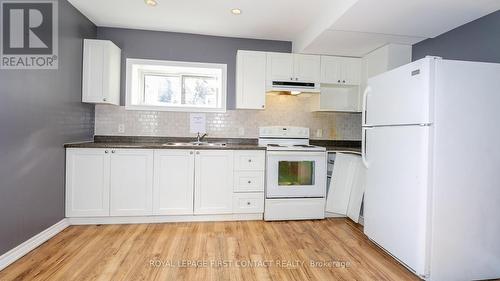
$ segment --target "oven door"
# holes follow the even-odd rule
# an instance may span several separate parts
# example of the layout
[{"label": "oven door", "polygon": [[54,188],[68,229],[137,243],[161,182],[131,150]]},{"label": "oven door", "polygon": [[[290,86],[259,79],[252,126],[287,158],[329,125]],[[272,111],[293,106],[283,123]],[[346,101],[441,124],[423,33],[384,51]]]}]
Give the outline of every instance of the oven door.
[{"label": "oven door", "polygon": [[327,175],[326,166],[326,160],[327,156],[326,152],[305,152],[299,151],[295,152],[289,151],[271,151],[267,153],[267,198],[300,198],[325,197],[326,189],[326,179]]}]

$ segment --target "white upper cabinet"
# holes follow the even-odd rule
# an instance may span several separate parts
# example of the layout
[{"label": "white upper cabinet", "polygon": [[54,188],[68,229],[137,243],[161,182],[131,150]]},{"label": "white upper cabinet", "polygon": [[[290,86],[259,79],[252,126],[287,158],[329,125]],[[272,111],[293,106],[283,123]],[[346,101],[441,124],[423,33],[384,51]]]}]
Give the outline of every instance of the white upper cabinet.
[{"label": "white upper cabinet", "polygon": [[293,54],[294,60],[294,78],[299,81],[306,82],[316,82],[320,81],[320,74],[321,69],[320,65],[321,63],[320,56],[315,55],[311,55]]},{"label": "white upper cabinet", "polygon": [[109,216],[109,158],[108,156],[109,150],[103,149],[68,149],[66,155],[66,217],[88,217]]},{"label": "white upper cabinet", "polygon": [[359,58],[344,58],[344,62],[342,65],[342,69],[343,77],[342,82],[347,85],[356,85],[356,86],[360,85],[361,81],[361,73],[362,69],[361,64],[361,59]]},{"label": "white upper cabinet", "polygon": [[120,79],[121,57],[121,51],[112,41],[105,40],[84,39],[83,58],[82,83],[82,102],[89,103],[98,103],[119,105],[120,101]]},{"label": "white upper cabinet", "polygon": [[290,81],[294,80],[294,61],[293,54],[285,53],[267,53],[267,64],[266,75],[268,81]]},{"label": "white upper cabinet", "polygon": [[233,151],[225,150],[203,150],[196,151],[195,160],[195,203],[194,214],[227,214],[232,213],[233,209]]},{"label": "white upper cabinet", "polygon": [[267,57],[265,52],[243,51],[239,50],[237,54],[236,95],[236,109],[265,109],[266,89],[266,65]]},{"label": "white upper cabinet", "polygon": [[153,215],[193,215],[194,179],[194,150],[155,150],[154,155],[154,177],[153,200]]},{"label": "white upper cabinet", "polygon": [[110,159],[110,216],[141,216],[152,215],[153,167],[153,159],[154,155],[152,150],[140,149],[112,149]]},{"label": "white upper cabinet", "polygon": [[314,55],[308,55],[284,53],[267,53],[267,81],[290,81],[311,82],[318,83],[320,79],[320,72],[321,68],[320,63],[320,56]]},{"label": "white upper cabinet", "polygon": [[321,56],[321,83],[329,84],[348,85],[359,85],[361,81],[361,59],[357,58],[338,57],[330,56]]},{"label": "white upper cabinet", "polygon": [[334,84],[341,84],[342,80],[342,57],[325,56],[321,56],[321,83]]},{"label": "white upper cabinet", "polygon": [[341,112],[353,112],[351,113],[361,112],[361,107],[362,107],[360,94],[359,87],[347,87],[340,86],[336,87],[321,87],[321,93],[312,97],[311,106],[311,111]]}]

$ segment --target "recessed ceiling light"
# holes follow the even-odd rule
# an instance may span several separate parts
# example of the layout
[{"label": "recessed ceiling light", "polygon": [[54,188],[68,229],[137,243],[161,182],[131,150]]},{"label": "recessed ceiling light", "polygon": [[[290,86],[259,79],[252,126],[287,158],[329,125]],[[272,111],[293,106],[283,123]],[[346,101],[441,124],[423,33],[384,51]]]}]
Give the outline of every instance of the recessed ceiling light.
[{"label": "recessed ceiling light", "polygon": [[157,5],[157,1],[155,0],[145,0],[145,3],[150,6],[155,6]]},{"label": "recessed ceiling light", "polygon": [[237,8],[233,9],[232,8],[231,13],[234,15],[239,15],[243,12],[239,9]]}]

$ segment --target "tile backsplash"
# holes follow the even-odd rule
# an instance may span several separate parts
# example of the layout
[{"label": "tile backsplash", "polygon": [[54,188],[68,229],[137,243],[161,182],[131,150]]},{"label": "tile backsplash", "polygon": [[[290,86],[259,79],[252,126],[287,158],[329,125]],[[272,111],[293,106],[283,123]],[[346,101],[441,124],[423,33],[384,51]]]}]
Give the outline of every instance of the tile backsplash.
[{"label": "tile backsplash", "polygon": [[[258,138],[258,128],[262,126],[298,126],[311,128],[311,139],[348,140],[361,140],[361,114],[322,112],[310,112],[310,106],[311,98],[298,96],[282,95],[267,95],[266,100],[266,110],[228,110],[224,113],[206,113],[206,129],[210,137],[235,138]],[[122,107],[106,105],[96,105],[95,114],[95,135],[156,136],[183,137],[194,136],[189,131],[189,113],[183,112],[149,111],[126,110]],[[124,127],[123,133],[119,131],[119,125]]]}]

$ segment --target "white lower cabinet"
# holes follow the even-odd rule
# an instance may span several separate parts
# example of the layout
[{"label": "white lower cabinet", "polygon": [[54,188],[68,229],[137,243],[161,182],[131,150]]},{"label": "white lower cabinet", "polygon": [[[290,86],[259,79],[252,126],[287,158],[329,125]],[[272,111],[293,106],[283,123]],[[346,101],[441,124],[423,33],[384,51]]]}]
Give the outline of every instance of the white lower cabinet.
[{"label": "white lower cabinet", "polygon": [[194,179],[194,150],[155,150],[154,157],[154,177],[153,200],[153,214],[158,215],[193,215]]},{"label": "white lower cabinet", "polygon": [[111,150],[110,171],[110,216],[143,216],[152,214],[153,169],[153,150],[139,149],[132,150],[124,149],[118,149],[116,150]]},{"label": "white lower cabinet", "polygon": [[135,217],[143,217],[147,221],[155,221],[152,216],[164,216],[168,221],[168,216],[176,218],[183,216],[196,220],[196,215],[213,216],[216,220],[218,214],[223,219],[229,215],[262,214],[264,209],[265,151],[198,150],[166,149],[151,150],[147,149],[131,149],[71,148],[67,150],[66,175],[66,216],[70,218],[82,218],[92,222],[97,217],[114,217],[118,218]]},{"label": "white lower cabinet", "polygon": [[194,214],[225,214],[232,213],[233,187],[233,151],[227,150],[203,150],[196,151],[195,160],[195,200]]},{"label": "white lower cabinet", "polygon": [[102,149],[68,149],[66,153],[66,217],[88,217],[109,216],[109,167],[110,159],[108,154],[110,150]]},{"label": "white lower cabinet", "polygon": [[262,192],[260,193],[235,193],[233,196],[233,212],[236,213],[264,213],[264,193]]},{"label": "white lower cabinet", "polygon": [[335,159],[335,163],[333,168],[332,177],[327,198],[325,210],[328,212],[343,216],[347,216],[357,223],[359,219],[364,191],[365,191],[365,184],[366,170],[359,155],[343,153],[336,153]]},{"label": "white lower cabinet", "polygon": [[264,192],[264,171],[235,171],[234,176],[234,192]]}]

